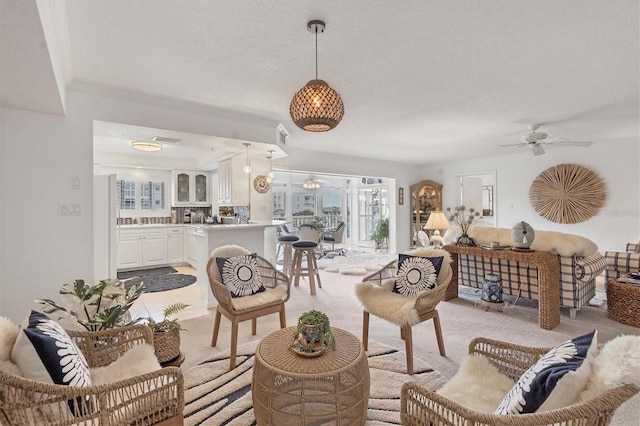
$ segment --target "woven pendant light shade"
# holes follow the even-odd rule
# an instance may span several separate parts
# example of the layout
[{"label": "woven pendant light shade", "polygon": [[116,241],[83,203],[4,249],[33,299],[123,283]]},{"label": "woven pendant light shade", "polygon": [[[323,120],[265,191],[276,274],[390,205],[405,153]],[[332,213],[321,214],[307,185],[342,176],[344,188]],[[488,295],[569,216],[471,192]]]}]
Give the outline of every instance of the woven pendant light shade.
[{"label": "woven pendant light shade", "polygon": [[301,89],[294,95],[290,107],[290,114],[292,119],[297,126],[307,131],[318,132],[322,132],[330,130],[336,127],[342,119],[344,114],[344,106],[341,96],[334,90],[324,80],[311,80]]}]

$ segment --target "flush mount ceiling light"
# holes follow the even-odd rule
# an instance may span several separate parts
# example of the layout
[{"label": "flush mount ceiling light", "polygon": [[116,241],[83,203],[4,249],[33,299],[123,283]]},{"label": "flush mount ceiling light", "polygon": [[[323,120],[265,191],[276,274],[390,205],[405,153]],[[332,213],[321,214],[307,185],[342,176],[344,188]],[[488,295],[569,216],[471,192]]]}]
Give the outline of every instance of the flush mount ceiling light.
[{"label": "flush mount ceiling light", "polygon": [[248,143],[243,143],[243,144],[246,148],[246,163],[243,167],[242,169],[244,173],[248,174],[251,173],[252,169],[249,159],[249,146],[252,144]]},{"label": "flush mount ceiling light", "polygon": [[158,142],[147,141],[135,140],[131,142],[131,146],[135,149],[141,151],[150,152],[154,152],[159,151],[163,149],[163,145]]},{"label": "flush mount ceiling light", "polygon": [[320,188],[320,183],[317,181],[312,177],[310,177],[310,178],[306,180],[302,186],[306,189],[311,189],[311,190]]},{"label": "flush mount ceiling light", "polygon": [[315,35],[316,49],[316,78],[310,81],[294,95],[290,105],[290,114],[293,121],[296,125],[304,130],[314,132],[322,132],[330,130],[336,127],[342,119],[344,114],[344,106],[340,95],[323,80],[318,79],[317,40],[318,33],[323,33],[326,27],[324,22],[319,20],[313,20],[308,22],[307,29]]},{"label": "flush mount ceiling light", "polygon": [[271,183],[275,177],[275,173],[273,171],[272,160],[273,152],[275,152],[275,150],[268,150],[269,154],[266,158],[270,161],[269,162],[270,169],[266,176],[266,178],[267,182]]}]

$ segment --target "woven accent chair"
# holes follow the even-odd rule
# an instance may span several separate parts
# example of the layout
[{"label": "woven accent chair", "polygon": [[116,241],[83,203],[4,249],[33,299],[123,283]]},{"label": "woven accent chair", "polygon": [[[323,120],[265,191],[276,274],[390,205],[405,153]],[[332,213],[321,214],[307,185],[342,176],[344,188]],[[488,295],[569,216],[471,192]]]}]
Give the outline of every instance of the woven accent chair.
[{"label": "woven accent chair", "polygon": [[264,292],[246,296],[233,298],[229,289],[222,282],[216,259],[216,257],[230,257],[250,254],[251,252],[239,246],[229,245],[216,248],[212,253],[207,265],[207,272],[211,289],[218,303],[214,324],[211,346],[216,347],[222,314],[231,322],[230,370],[236,367],[237,340],[238,328],[239,323],[246,320],[252,320],[252,336],[257,334],[257,318],[274,313],[279,313],[280,327],[286,328],[285,302],[289,299],[290,291],[290,282],[288,277],[277,269],[264,258],[257,256],[258,272],[265,288]]},{"label": "woven accent chair", "polygon": [[405,342],[407,369],[408,374],[413,374],[413,352],[412,327],[422,322],[433,319],[440,356],[445,356],[445,351],[438,312],[436,306],[443,298],[452,276],[451,261],[449,253],[443,250],[420,248],[407,253],[412,256],[435,257],[443,257],[442,266],[437,277],[436,288],[423,292],[416,297],[411,297],[392,292],[393,286],[397,272],[397,260],[392,261],[376,272],[362,279],[362,282],[356,285],[356,295],[363,306],[363,344],[366,351],[368,348],[368,334],[370,313],[400,326],[401,337]]},{"label": "woven accent chair", "polygon": [[[619,386],[593,399],[558,409],[528,414],[499,415],[482,413],[468,409],[449,399],[415,383],[408,382],[403,385],[401,392],[401,421],[403,425],[432,425],[467,426],[498,425],[539,426],[543,425],[600,426],[609,424],[616,409],[624,402],[637,393],[640,389],[633,385]],[[519,345],[483,338],[476,338],[469,344],[469,353],[484,357],[502,373],[516,380],[543,355],[552,348],[538,348]]]},{"label": "woven accent chair", "polygon": [[[29,380],[0,370],[0,425],[15,425],[54,424],[60,426],[85,424],[98,425],[183,425],[184,393],[184,384],[182,372],[178,367],[166,367],[149,373],[107,384],[85,387],[59,385]],[[153,333],[147,325],[133,325],[94,332],[82,331],[66,331],[84,354],[90,368],[107,366],[133,347],[144,343],[153,344]],[[68,406],[68,400],[87,397],[94,408],[91,413],[74,416]]]}]

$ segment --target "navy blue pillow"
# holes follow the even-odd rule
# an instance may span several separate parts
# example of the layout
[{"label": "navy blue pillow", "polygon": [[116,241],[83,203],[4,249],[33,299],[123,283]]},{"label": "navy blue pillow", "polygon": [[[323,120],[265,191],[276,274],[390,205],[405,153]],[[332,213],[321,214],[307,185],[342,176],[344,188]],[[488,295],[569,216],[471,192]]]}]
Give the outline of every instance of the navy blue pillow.
[{"label": "navy blue pillow", "polygon": [[[12,351],[12,358],[27,378],[61,385],[76,386],[92,386],[88,364],[83,354],[62,327],[56,322],[43,313],[31,311],[28,320],[28,324],[18,337]],[[68,401],[69,408],[74,415],[79,416],[93,411],[91,400],[87,397],[83,400],[79,397]]]},{"label": "navy blue pillow", "polygon": [[230,291],[232,297],[240,297],[254,294],[265,291],[265,289],[258,271],[258,266],[255,253],[251,253],[253,254],[237,256],[226,258],[216,258],[216,262],[220,273],[222,282]]},{"label": "navy blue pillow", "polygon": [[421,292],[433,289],[437,284],[437,277],[440,271],[444,257],[428,257],[414,256],[403,254],[399,254],[398,270],[393,291],[406,296],[415,296]]},{"label": "navy blue pillow", "polygon": [[584,388],[591,374],[590,360],[597,349],[597,334],[595,330],[584,335],[573,338],[555,347],[542,357],[522,375],[518,381],[505,397],[494,414],[523,414],[560,408],[576,402],[580,393]]}]

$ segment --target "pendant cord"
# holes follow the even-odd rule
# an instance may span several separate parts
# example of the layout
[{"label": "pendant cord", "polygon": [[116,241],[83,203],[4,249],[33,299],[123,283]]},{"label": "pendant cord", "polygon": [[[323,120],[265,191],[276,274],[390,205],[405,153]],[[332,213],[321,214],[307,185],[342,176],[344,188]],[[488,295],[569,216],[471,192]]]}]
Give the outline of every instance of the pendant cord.
[{"label": "pendant cord", "polygon": [[316,27],[315,34],[315,57],[316,67],[315,71],[316,77],[316,81],[318,78],[318,60],[317,43],[318,37],[317,39],[318,30]]}]

